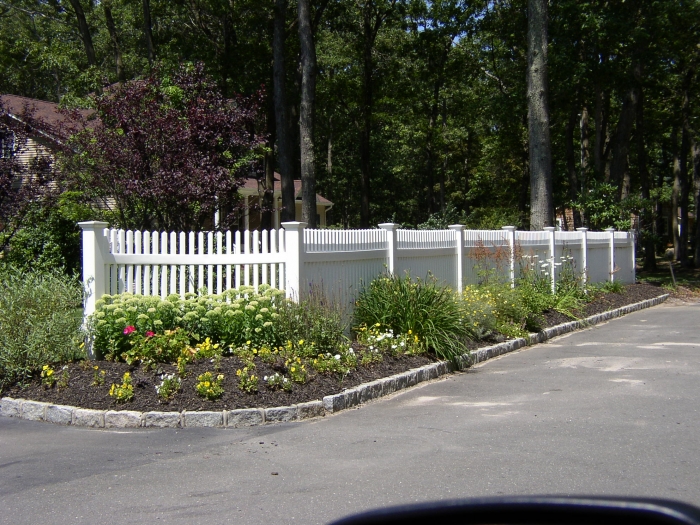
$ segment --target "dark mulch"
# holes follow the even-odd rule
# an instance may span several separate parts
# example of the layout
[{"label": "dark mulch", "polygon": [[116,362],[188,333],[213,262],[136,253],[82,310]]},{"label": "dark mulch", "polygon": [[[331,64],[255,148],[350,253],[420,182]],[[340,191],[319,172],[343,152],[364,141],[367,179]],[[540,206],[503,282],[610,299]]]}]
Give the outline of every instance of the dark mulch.
[{"label": "dark mulch", "polygon": [[[591,302],[586,304],[582,311],[576,312],[578,318],[584,318],[621,307],[657,297],[667,292],[659,286],[645,283],[639,283],[626,286],[623,293],[612,293],[602,294]],[[571,318],[557,311],[549,310],[543,314],[544,319],[543,326],[545,328],[572,321]]]},{"label": "dark mulch", "polygon": [[[432,359],[426,356],[404,356],[399,358],[386,357],[381,363],[356,369],[344,377],[309,372],[310,379],[305,385],[295,384],[291,392],[269,390],[261,379],[258,394],[247,394],[239,389],[236,370],[245,366],[237,357],[228,357],[221,360],[219,371],[215,371],[213,363],[205,360],[189,364],[181,389],[169,402],[163,402],[158,398],[155,388],[160,382],[160,374],[177,372],[173,365],[161,365],[154,371],[145,371],[141,368],[108,361],[69,364],[66,369],[69,376],[69,386],[63,389],[42,387],[38,379],[24,387],[16,386],[7,391],[5,395],[93,409],[117,409],[143,411],[215,410],[254,407],[267,407],[284,406],[319,399],[363,383],[398,373],[430,363]],[[626,287],[624,293],[618,294],[609,293],[598,297],[584,308],[578,317],[585,317],[662,295],[665,291],[660,287],[648,284],[634,284]],[[224,374],[224,395],[216,401],[208,401],[195,394],[197,376],[207,371]],[[131,371],[135,394],[133,401],[117,405],[108,393],[112,383],[121,383],[121,378],[126,371]],[[285,370],[282,362],[272,365],[256,360],[256,373],[260,378]],[[544,313],[544,328],[567,322],[572,319],[558,312],[550,311]],[[503,336],[495,336],[487,340],[470,343],[467,347],[471,350],[504,341]],[[94,364],[107,373],[102,386],[93,386]],[[60,377],[62,371],[57,369],[55,374]]]},{"label": "dark mulch", "polygon": [[[168,402],[160,401],[155,388],[160,382],[160,373],[177,373],[174,365],[160,365],[156,370],[146,371],[139,367],[131,367],[123,363],[106,361],[68,364],[66,369],[69,375],[69,387],[62,389],[55,388],[47,389],[36,381],[24,388],[16,387],[7,392],[7,396],[27,398],[35,400],[94,409],[116,409],[146,411],[212,410],[284,406],[319,399],[357,385],[431,363],[434,359],[424,356],[385,357],[382,362],[366,367],[359,367],[342,378],[337,375],[317,374],[309,371],[309,381],[302,385],[295,383],[291,392],[267,389],[262,380],[264,376],[284,371],[284,362],[271,365],[256,359],[256,374],[260,377],[258,394],[249,394],[239,389],[236,371],[245,365],[236,357],[226,357],[221,359],[219,372],[215,370],[213,363],[208,360],[200,360],[187,365],[187,375],[182,381],[180,391]],[[195,387],[199,375],[207,371],[224,375],[223,385],[224,393],[218,400],[209,401],[196,394]],[[125,371],[131,371],[134,397],[129,403],[117,404],[108,394],[112,383],[120,383]],[[90,367],[94,364],[106,372],[104,384],[100,386],[93,386],[94,370]],[[60,377],[62,370],[56,370],[56,375]]]}]

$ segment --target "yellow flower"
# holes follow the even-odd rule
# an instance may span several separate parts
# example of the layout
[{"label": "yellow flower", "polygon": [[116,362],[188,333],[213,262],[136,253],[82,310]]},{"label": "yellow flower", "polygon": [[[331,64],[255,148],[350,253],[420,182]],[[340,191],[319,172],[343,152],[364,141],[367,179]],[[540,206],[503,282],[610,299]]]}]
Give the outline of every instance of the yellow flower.
[{"label": "yellow flower", "polygon": [[224,378],[225,377],[221,374],[220,373],[217,377],[218,382],[219,381],[222,381]]},{"label": "yellow flower", "polygon": [[408,331],[408,335],[412,335],[413,331],[412,333],[412,330],[409,329]]},{"label": "yellow flower", "polygon": [[98,370],[100,368],[96,365],[94,366],[93,367],[94,370]]},{"label": "yellow flower", "polygon": [[249,339],[247,342],[246,340],[246,345],[250,345],[251,343],[251,342]]},{"label": "yellow flower", "polygon": [[304,344],[304,340],[302,339],[298,341],[298,345],[300,345],[300,346]]},{"label": "yellow flower", "polygon": [[210,388],[211,383],[209,381],[205,381],[207,382],[204,382],[204,386],[208,388],[209,386]]},{"label": "yellow flower", "polygon": [[296,371],[295,367],[291,367],[291,372],[295,372]]}]

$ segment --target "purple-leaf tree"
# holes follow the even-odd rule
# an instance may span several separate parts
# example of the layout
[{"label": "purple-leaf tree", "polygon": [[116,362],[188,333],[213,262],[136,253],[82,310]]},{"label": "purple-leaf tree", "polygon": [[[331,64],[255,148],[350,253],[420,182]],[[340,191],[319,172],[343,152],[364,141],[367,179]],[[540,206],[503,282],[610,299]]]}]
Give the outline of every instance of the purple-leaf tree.
[{"label": "purple-leaf tree", "polygon": [[213,80],[205,74],[203,65],[183,66],[172,76],[153,76],[114,87],[95,99],[95,112],[92,120],[74,113],[74,120],[79,123],[69,142],[70,152],[63,158],[63,167],[73,184],[84,192],[86,199],[108,215],[114,226],[130,229],[157,229],[170,231],[211,228],[215,211],[220,209],[221,227],[228,227],[236,219],[239,203],[237,191],[246,177],[262,177],[262,159],[264,152],[265,136],[256,131],[261,125],[259,113],[264,94],[259,92],[249,97],[224,98]]}]

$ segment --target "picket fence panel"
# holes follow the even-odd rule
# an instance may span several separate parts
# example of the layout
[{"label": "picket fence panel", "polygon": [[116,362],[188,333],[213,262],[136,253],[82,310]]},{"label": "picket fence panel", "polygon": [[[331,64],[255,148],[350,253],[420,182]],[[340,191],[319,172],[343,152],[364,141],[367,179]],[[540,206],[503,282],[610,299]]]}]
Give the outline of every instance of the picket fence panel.
[{"label": "picket fence panel", "polygon": [[88,222],[79,224],[83,230],[83,274],[88,296],[85,307],[86,316],[94,310],[94,303],[103,293],[116,294],[128,292],[165,298],[171,294],[199,293],[206,291],[219,294],[228,289],[251,286],[257,290],[263,284],[284,290],[289,298],[298,298],[316,289],[350,307],[362,288],[378,276],[387,273],[424,278],[431,276],[454,289],[481,282],[487,277],[514,282],[528,271],[551,278],[553,263],[555,283],[566,263],[590,282],[618,281],[624,283],[634,282],[634,236],[625,232],[595,232],[515,231],[511,228],[495,231],[463,230],[463,226],[451,226],[449,230],[403,230],[392,224],[381,224],[379,229],[357,230],[309,230],[301,223],[285,223],[281,229],[266,231],[188,232],[128,231],[107,228],[107,223]]}]

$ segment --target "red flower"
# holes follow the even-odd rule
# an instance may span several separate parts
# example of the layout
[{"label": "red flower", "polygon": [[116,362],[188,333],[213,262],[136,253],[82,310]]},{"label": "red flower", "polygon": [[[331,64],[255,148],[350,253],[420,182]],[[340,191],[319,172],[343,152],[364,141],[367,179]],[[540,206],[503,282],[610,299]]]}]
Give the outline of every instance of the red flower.
[{"label": "red flower", "polygon": [[150,331],[146,331],[145,334],[146,337],[152,337],[156,334],[154,332]]},{"label": "red flower", "polygon": [[123,332],[124,335],[128,335],[136,331],[136,329],[134,326],[130,325],[126,327],[125,328]]}]

